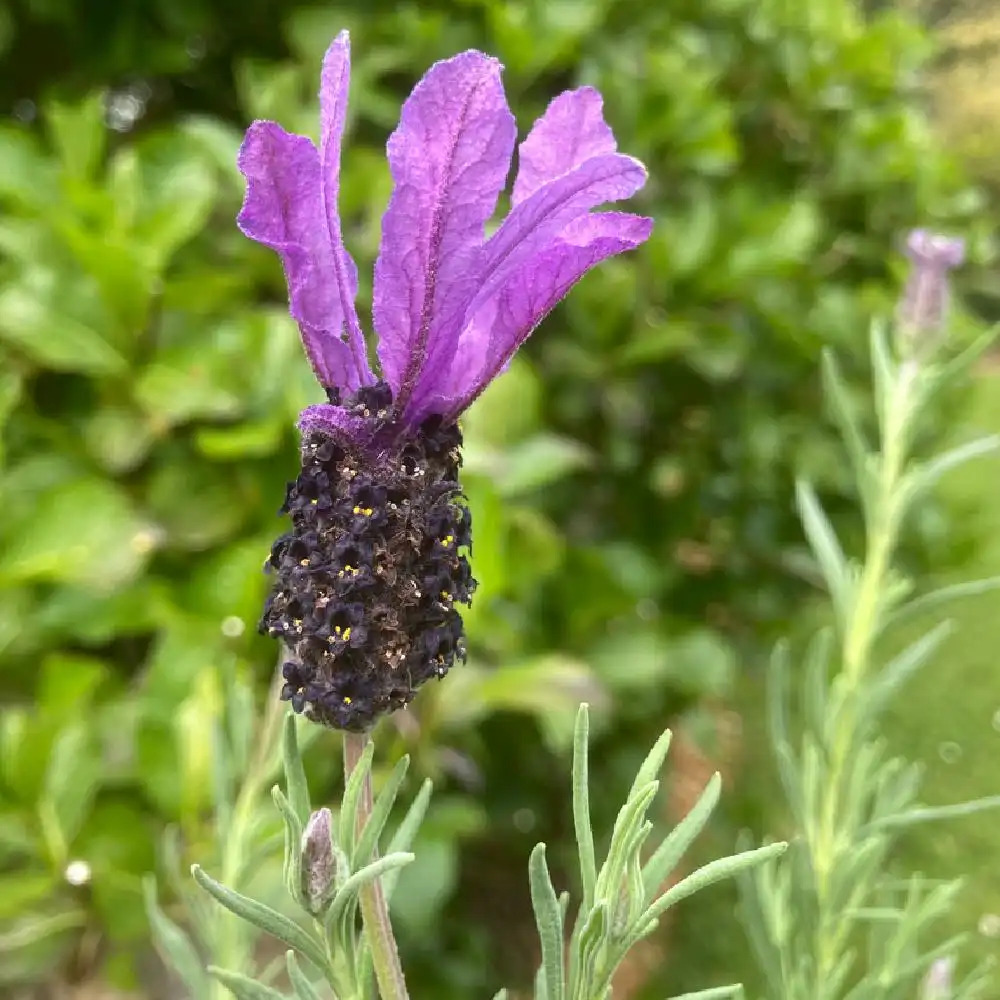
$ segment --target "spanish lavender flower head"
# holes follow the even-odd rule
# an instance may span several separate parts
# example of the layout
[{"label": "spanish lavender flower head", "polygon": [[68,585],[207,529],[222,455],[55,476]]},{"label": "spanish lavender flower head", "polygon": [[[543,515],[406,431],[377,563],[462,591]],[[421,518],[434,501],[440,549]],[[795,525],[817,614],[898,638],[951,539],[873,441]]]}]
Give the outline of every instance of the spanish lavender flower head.
[{"label": "spanish lavender flower head", "polygon": [[251,124],[237,159],[248,185],[238,223],[245,235],[277,251],[285,269],[292,315],[327,402],[309,406],[300,414],[301,472],[288,489],[283,511],[291,515],[292,529],[274,544],[268,563],[277,578],[261,622],[262,630],[284,641],[289,653],[282,696],[315,722],[352,731],[365,731],[379,716],[408,704],[419,686],[465,657],[463,624],[455,605],[469,604],[475,583],[470,570],[471,524],[459,484],[461,434],[457,419],[504,368],[529,334],[586,271],[605,258],[640,245],[651,233],[651,219],[593,208],[629,197],[645,184],[646,173],[641,163],[618,152],[597,91],[586,87],[557,96],[521,144],[509,213],[489,239],[483,235],[508,175],[517,130],[502,88],[500,63],[474,50],[433,65],[408,98],[386,149],[394,188],[385,214],[374,276],[373,321],[378,340],[378,373],[371,367],[356,307],[358,271],[344,246],[338,212],[339,161],[349,79],[349,39],[342,31],[324,56],[320,90],[320,146],[269,121]]}]

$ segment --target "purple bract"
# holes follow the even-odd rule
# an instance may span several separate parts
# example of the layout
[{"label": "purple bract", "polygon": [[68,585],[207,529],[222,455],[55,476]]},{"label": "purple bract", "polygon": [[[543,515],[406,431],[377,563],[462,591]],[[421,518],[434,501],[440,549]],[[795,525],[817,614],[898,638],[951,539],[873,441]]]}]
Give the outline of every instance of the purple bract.
[{"label": "purple bract", "polygon": [[[594,213],[594,207],[629,197],[642,187],[647,175],[641,163],[617,152],[614,136],[604,120],[599,92],[587,86],[558,96],[521,143],[509,214],[489,240],[483,233],[507,180],[517,129],[505,98],[499,61],[473,50],[433,65],[408,98],[387,148],[394,188],[384,219],[374,278],[374,320],[382,376],[393,391],[395,421],[411,428],[433,413],[453,421],[504,368],[531,331],[587,270],[606,257],[637,247],[650,235],[652,220],[623,212]],[[306,137],[290,134],[273,122],[257,121],[250,126],[237,160],[248,184],[238,223],[244,233],[278,252],[286,273],[292,311],[319,383],[346,396],[375,381],[356,309],[357,269],[344,245],[338,211],[340,159],[349,81],[349,39],[343,31],[326,52],[321,79],[321,140],[319,149]],[[340,427],[343,417],[325,404],[304,414],[305,423],[325,419]]]}]

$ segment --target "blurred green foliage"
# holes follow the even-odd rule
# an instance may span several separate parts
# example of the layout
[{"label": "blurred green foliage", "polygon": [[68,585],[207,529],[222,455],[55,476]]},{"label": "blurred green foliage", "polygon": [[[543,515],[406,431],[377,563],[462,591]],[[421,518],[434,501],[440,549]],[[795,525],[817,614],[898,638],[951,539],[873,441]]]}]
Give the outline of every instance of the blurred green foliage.
[{"label": "blurred green foliage", "polygon": [[[276,650],[254,633],[266,583],[260,567],[280,524],[274,514],[296,465],[295,414],[319,397],[286,309],[279,262],[234,229],[242,189],[234,161],[243,126],[257,116],[315,135],[318,61],[336,29],[352,29],[355,66],[342,192],[346,236],[361,268],[363,312],[389,180],[381,148],[409,88],[430,62],[473,44],[499,56],[522,133],[558,90],[584,82],[600,87],[622,149],[646,162],[652,177],[636,208],[658,219],[650,245],[589,275],[467,417],[466,484],[477,527],[474,564],[481,586],[468,621],[472,658],[379,737],[385,755],[415,754],[415,778],[434,776],[439,791],[397,899],[401,937],[417,992],[440,997],[483,995],[532,968],[516,926],[530,927],[522,869],[528,846],[544,831],[557,869],[567,810],[561,767],[578,700],[595,705],[598,830],[649,742],[669,717],[721,697],[804,605],[813,582],[791,503],[794,473],[809,475],[837,520],[849,509],[849,481],[818,409],[818,351],[829,343],[859,372],[870,317],[891,311],[899,276],[893,254],[910,225],[940,225],[970,235],[980,260],[988,252],[986,205],[931,134],[915,93],[928,42],[914,23],[888,11],[867,22],[849,0],[683,0],[657,5],[635,0],[495,0],[286,8],[256,0],[106,5],[99,17],[78,0],[29,0],[0,7],[0,44],[10,65],[0,95],[11,116],[0,128],[0,658],[0,984],[95,975],[128,987],[149,970],[141,875],[163,863],[163,830],[174,829],[172,854],[205,862],[223,780],[214,767],[227,698],[264,701]],[[909,559],[956,550],[933,511],[910,533]],[[311,756],[315,791],[337,782],[337,741],[322,733]],[[77,887],[65,875],[72,860],[86,861],[91,877]],[[495,927],[475,924],[489,892]]]}]

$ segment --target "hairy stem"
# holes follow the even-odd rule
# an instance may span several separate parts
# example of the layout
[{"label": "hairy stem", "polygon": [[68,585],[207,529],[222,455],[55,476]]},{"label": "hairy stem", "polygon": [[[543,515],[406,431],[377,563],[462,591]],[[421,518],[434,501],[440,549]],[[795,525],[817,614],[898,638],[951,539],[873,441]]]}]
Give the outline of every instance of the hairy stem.
[{"label": "hairy stem", "polygon": [[[360,890],[359,898],[363,922],[372,956],[374,971],[382,1000],[408,1000],[406,985],[380,879],[375,879]],[[344,733],[344,765],[346,782],[359,762],[369,738],[366,734]],[[373,802],[370,772],[364,779],[357,816],[357,832],[359,836],[371,814]],[[362,863],[375,859],[379,850],[375,846],[372,859],[362,859]]]}]

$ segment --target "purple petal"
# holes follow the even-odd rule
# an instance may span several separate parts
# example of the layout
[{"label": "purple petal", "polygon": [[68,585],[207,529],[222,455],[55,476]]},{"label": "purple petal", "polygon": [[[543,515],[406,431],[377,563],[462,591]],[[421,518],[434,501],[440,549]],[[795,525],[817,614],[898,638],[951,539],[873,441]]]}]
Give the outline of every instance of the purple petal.
[{"label": "purple petal", "polygon": [[485,223],[492,214],[507,176],[516,130],[500,81],[500,63],[472,50],[433,66],[405,102],[399,125],[388,142],[388,158],[395,187],[383,221],[382,240],[375,270],[374,316],[383,373],[401,408],[429,389],[450,363],[468,305],[477,289],[477,265]]},{"label": "purple petal", "polygon": [[343,315],[336,279],[336,270],[321,202],[320,158],[310,139],[288,133],[274,122],[257,121],[249,127],[238,155],[238,166],[248,182],[245,197],[237,222],[244,234],[276,251],[282,261],[288,286],[291,313],[299,325],[306,353],[321,385],[354,391],[365,378],[347,344],[341,338]]},{"label": "purple petal", "polygon": [[557,239],[519,268],[509,272],[497,292],[482,303],[464,332],[447,378],[441,381],[441,399],[448,402],[448,415],[454,417],[464,410],[507,365],[516,351],[545,316],[589,269],[608,257],[637,247],[649,237],[654,220],[624,213],[600,213],[583,217],[568,226]]},{"label": "purple petal", "polygon": [[338,209],[341,145],[346,115],[350,74],[350,45],[348,31],[341,31],[326,52],[322,68],[320,93],[322,198],[342,314],[346,329],[346,340],[363,384],[374,380],[367,362],[367,349],[355,307],[358,285],[358,269],[344,246]]},{"label": "purple petal", "polygon": [[512,205],[516,206],[545,184],[574,169],[590,158],[616,152],[617,146],[611,129],[602,117],[603,100],[599,92],[588,86],[577,90],[564,92],[553,100],[519,147],[519,165],[512,196]]},{"label": "purple petal", "polygon": [[638,160],[619,154],[605,154],[590,159],[541,187],[513,209],[484,248],[483,262],[478,275],[479,282],[474,311],[502,285],[509,274],[522,268],[536,254],[543,250],[570,224],[583,217],[596,206],[629,197],[642,187],[647,177],[646,170]]}]

